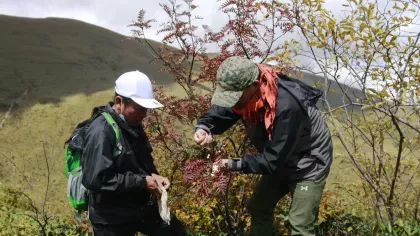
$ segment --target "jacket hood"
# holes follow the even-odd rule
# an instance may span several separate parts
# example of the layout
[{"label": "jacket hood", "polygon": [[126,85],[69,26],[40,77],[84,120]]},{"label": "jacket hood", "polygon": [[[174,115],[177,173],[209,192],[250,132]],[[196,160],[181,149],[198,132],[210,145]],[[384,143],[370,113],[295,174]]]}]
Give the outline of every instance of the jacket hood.
[{"label": "jacket hood", "polygon": [[294,96],[303,106],[305,109],[309,106],[313,106],[318,102],[319,98],[323,95],[323,91],[319,89],[312,87],[305,83],[299,80],[295,79],[292,78],[282,74],[279,74],[279,86],[281,86]]}]

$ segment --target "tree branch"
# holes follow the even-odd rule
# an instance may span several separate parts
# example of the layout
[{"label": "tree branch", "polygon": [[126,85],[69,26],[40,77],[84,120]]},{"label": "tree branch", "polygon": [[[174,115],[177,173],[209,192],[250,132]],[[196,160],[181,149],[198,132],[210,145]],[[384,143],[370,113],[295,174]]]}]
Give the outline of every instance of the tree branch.
[{"label": "tree branch", "polygon": [[[403,149],[403,145],[405,137],[404,136],[403,132],[402,132],[398,123],[394,116],[392,116],[392,121],[394,125],[397,129],[400,137],[398,152],[396,164],[394,173],[394,177],[392,180],[392,182],[388,199],[388,205],[392,205],[395,203],[393,203],[395,187],[397,181],[397,177],[401,162],[401,156]],[[389,210],[389,214],[392,222],[394,223],[395,221],[395,215],[394,211],[392,207],[391,207],[387,210]]]}]

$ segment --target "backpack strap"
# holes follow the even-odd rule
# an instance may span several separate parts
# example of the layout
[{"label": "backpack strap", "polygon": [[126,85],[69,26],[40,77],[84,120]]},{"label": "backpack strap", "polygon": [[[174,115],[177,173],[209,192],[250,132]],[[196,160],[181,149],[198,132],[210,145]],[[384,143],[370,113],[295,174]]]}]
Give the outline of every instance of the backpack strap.
[{"label": "backpack strap", "polygon": [[115,157],[121,154],[122,150],[122,145],[120,141],[120,135],[119,128],[116,122],[109,113],[105,111],[101,113],[105,118],[109,124],[110,124],[114,131],[116,136],[116,146],[114,150],[114,157]]}]

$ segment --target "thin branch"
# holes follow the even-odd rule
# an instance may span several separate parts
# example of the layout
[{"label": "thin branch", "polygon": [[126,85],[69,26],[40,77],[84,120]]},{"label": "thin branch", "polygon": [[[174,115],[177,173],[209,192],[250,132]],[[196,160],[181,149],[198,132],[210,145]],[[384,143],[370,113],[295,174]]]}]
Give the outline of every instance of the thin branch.
[{"label": "thin branch", "polygon": [[416,199],[417,197],[416,201],[416,205],[414,209],[414,219],[417,220],[418,220],[419,207],[420,199],[420,191],[417,191],[417,195]]},{"label": "thin branch", "polygon": [[[50,176],[51,172],[49,164],[47,155],[46,153],[45,144],[43,143],[44,158],[46,163],[47,171],[47,178],[46,189],[44,197],[44,199],[42,207],[42,214],[44,217],[46,216],[45,209],[46,204],[49,190],[50,184]],[[45,223],[47,224],[47,220]]]},{"label": "thin branch", "polygon": [[231,216],[230,214],[228,202],[229,198],[229,186],[231,182],[232,176],[232,174],[230,173],[225,193],[224,200],[225,213],[226,215],[227,221],[229,228],[229,234],[233,236],[235,236],[236,235],[234,225],[233,227],[232,222],[230,216]]},{"label": "thin branch", "polygon": [[[400,136],[400,139],[398,152],[396,164],[394,173],[394,177],[392,181],[391,187],[388,199],[388,203],[389,205],[393,205],[394,194],[397,177],[401,162],[401,156],[403,148],[404,139],[405,139],[404,135],[399,125],[394,116],[392,116],[392,121],[394,125],[397,129]],[[395,214],[392,207],[390,207],[389,210],[390,217],[393,223],[395,220]]]},{"label": "thin branch", "polygon": [[32,189],[32,185],[29,180],[27,176],[26,176],[24,171],[19,168],[11,159],[11,158],[6,157],[3,153],[0,153],[4,158],[4,160],[5,160],[11,163],[14,168],[18,170],[18,171],[21,175],[29,188],[30,189]]},{"label": "thin branch", "polygon": [[[399,121],[400,122],[405,125],[406,125],[420,134],[420,129],[417,128],[412,125],[407,121],[404,120],[400,118],[394,114],[392,114],[384,109],[377,107],[372,108],[380,112],[386,114],[387,116],[395,118],[395,120]],[[364,106],[364,104],[358,103],[351,103],[358,106]]]}]

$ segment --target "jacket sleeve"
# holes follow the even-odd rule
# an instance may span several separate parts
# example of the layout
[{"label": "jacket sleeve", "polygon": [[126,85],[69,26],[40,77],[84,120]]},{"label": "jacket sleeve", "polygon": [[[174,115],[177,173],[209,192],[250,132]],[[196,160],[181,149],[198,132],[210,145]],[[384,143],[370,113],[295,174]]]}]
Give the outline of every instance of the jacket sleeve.
[{"label": "jacket sleeve", "polygon": [[234,112],[232,108],[228,108],[222,107],[215,105],[213,105],[208,112],[203,115],[198,119],[197,123],[196,128],[201,128],[211,133],[216,135],[221,134],[227,130],[231,127],[240,119],[240,115]]},{"label": "jacket sleeve", "polygon": [[271,141],[266,142],[263,153],[257,154],[245,154],[241,159],[229,159],[228,165],[235,170],[241,170],[245,173],[251,173],[269,175],[273,173],[277,168],[281,168],[289,155],[291,154],[295,147],[296,141],[299,139],[303,129],[303,125],[304,113],[296,103],[296,106],[290,107],[288,109],[282,110],[280,114],[275,118],[272,132],[272,137]]},{"label": "jacket sleeve", "polygon": [[159,175],[159,173],[154,163],[154,159],[151,154],[151,153],[149,154],[144,154],[143,157],[144,155],[143,161],[146,166],[148,166],[149,170],[152,173],[150,174],[155,174]]},{"label": "jacket sleeve", "polygon": [[[143,146],[138,149],[144,150],[141,154],[137,154],[140,159],[141,157],[141,161],[146,167],[150,173],[151,174],[159,174],[156,167],[154,163],[154,159],[152,156],[153,149],[147,136],[142,126],[138,131],[138,133],[142,142],[137,143],[136,145],[141,145]],[[137,148],[134,149],[137,150]]]},{"label": "jacket sleeve", "polygon": [[115,146],[115,137],[114,132],[110,126],[104,121],[101,123],[96,123],[96,119],[88,129],[86,135],[84,148],[82,156],[82,166],[83,170],[82,183],[88,190],[99,192],[99,191],[134,192],[141,191],[144,189],[146,182],[145,177],[131,172],[119,173],[117,172],[115,164],[113,160],[113,149]]}]

